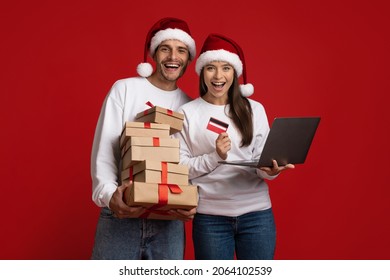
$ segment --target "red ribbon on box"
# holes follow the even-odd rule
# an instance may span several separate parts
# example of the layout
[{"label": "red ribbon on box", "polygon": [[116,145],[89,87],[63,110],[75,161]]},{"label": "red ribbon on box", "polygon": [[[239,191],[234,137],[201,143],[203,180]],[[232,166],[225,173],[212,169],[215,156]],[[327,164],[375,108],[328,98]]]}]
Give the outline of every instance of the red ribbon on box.
[{"label": "red ribbon on box", "polygon": [[174,184],[158,184],[158,195],[159,199],[157,204],[154,206],[158,206],[159,207],[167,205],[168,201],[168,195],[169,191],[174,194],[178,194],[182,193],[182,191],[180,187],[178,185]]},{"label": "red ribbon on box", "polygon": [[[173,116],[173,111],[169,109],[165,109],[167,110],[167,114],[171,116],[172,114]],[[145,103],[147,104],[145,105],[147,105],[152,108],[155,106],[149,101]],[[148,109],[146,110],[144,110],[143,114],[146,115],[148,114]]]},{"label": "red ribbon on box", "polygon": [[161,212],[163,211],[158,209],[168,204],[168,195],[169,191],[174,194],[178,194],[183,193],[181,189],[178,185],[174,184],[158,184],[158,203],[148,209],[141,216],[140,214],[140,218],[146,218],[152,213],[157,210]]},{"label": "red ribbon on box", "polygon": [[160,139],[157,137],[153,137],[153,146],[155,147],[159,147],[160,145]]},{"label": "red ribbon on box", "polygon": [[168,186],[165,184],[158,184],[158,195],[159,199],[157,205],[156,205],[157,207],[166,205],[168,202]]},{"label": "red ribbon on box", "polygon": [[149,122],[145,122],[144,124],[144,128],[149,128],[147,129],[151,128],[151,123]]},{"label": "red ribbon on box", "polygon": [[132,182],[133,180],[133,167],[132,165],[129,169],[129,181]]},{"label": "red ribbon on box", "polygon": [[166,184],[168,181],[167,176],[168,178],[168,173],[167,162],[161,162],[161,166],[162,170],[161,175],[161,182],[162,184]]},{"label": "red ribbon on box", "polygon": [[[180,189],[179,185],[175,184],[166,184],[171,192],[171,193],[175,194],[179,194],[183,192],[181,188]],[[160,184],[163,185],[165,184]]]},{"label": "red ribbon on box", "polygon": [[[155,106],[149,101],[145,103],[147,104],[145,105],[147,105],[152,108],[153,107]],[[143,114],[146,115],[148,114],[148,109],[146,110],[144,110]]]}]

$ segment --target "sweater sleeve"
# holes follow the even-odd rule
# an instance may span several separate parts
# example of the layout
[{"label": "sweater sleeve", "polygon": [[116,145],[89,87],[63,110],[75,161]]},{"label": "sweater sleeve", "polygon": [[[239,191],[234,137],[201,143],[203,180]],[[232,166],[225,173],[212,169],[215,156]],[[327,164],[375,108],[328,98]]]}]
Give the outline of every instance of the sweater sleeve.
[{"label": "sweater sleeve", "polygon": [[222,160],[218,154],[215,150],[209,153],[203,154],[196,156],[195,154],[193,145],[191,140],[189,124],[186,113],[185,114],[180,107],[179,111],[184,114],[184,119],[183,128],[181,132],[175,134],[174,136],[180,140],[180,164],[187,165],[189,169],[189,180],[202,176],[211,172],[220,165],[218,161]]},{"label": "sweater sleeve", "polygon": [[119,91],[118,87],[113,86],[110,92],[107,96],[103,104],[97,124],[94,137],[91,158],[92,195],[92,200],[100,207],[108,207],[112,196],[118,185],[118,180],[120,156],[119,141],[122,128],[122,121],[123,109],[118,100],[116,100],[115,96]]}]

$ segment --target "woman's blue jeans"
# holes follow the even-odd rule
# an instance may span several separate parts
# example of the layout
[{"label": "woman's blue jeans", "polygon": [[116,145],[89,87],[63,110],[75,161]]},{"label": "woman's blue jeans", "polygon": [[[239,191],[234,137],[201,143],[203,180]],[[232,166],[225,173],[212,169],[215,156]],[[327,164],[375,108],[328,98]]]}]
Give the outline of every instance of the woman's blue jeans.
[{"label": "woman's blue jeans", "polygon": [[272,208],[263,211],[253,212],[236,217],[219,216],[200,214],[196,214],[193,223],[193,233],[192,233],[195,255],[195,259],[200,260],[229,260],[234,259],[234,253],[237,259],[242,260],[270,260],[274,258],[275,245],[276,241],[276,232],[274,218]]}]

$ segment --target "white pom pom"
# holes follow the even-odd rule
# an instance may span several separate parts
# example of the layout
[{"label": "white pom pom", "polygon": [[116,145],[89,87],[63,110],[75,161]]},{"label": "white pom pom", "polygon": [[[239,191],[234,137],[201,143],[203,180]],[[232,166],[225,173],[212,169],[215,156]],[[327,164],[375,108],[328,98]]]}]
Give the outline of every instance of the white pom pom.
[{"label": "white pom pom", "polygon": [[153,68],[151,64],[149,63],[140,63],[137,67],[137,73],[142,77],[149,77],[153,72]]},{"label": "white pom pom", "polygon": [[249,84],[241,85],[240,84],[240,89],[242,94],[244,97],[248,97],[252,95],[254,92],[254,88],[252,84],[248,83]]}]

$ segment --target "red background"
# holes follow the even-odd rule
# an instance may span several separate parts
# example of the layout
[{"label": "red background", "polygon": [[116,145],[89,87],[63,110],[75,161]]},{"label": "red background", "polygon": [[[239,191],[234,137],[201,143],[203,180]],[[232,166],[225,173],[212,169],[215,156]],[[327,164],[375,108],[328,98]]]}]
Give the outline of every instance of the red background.
[{"label": "red background", "polygon": [[[102,102],[113,82],[118,79],[135,75],[136,65],[142,60],[145,37],[150,26],[161,17],[172,16],[183,18],[189,23],[199,50],[208,33],[217,32],[234,38],[245,50],[248,79],[256,88],[252,97],[265,105],[270,121],[276,116],[319,115],[322,119],[306,163],[270,182],[270,187],[277,227],[277,242],[276,259],[390,259],[390,193],[387,175],[389,151],[387,130],[389,126],[387,95],[389,91],[389,8],[385,1],[244,1],[228,3],[215,1],[199,1],[188,3],[181,1],[119,1],[6,1],[0,10],[1,110],[0,176],[2,187],[0,203],[3,210],[0,237],[0,259],[86,259],[90,257],[99,209],[92,203],[89,163],[94,130]],[[179,85],[193,97],[197,96],[198,80],[192,63]],[[188,222],[186,259],[193,259],[190,227]]]}]

